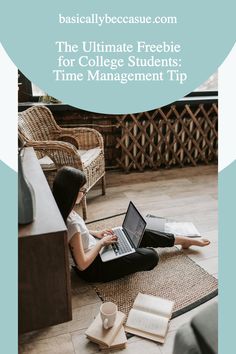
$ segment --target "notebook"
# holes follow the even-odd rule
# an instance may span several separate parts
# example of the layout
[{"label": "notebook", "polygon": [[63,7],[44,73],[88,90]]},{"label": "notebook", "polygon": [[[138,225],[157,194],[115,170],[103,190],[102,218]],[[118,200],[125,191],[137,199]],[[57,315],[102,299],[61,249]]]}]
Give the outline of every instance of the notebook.
[{"label": "notebook", "polygon": [[200,233],[192,222],[177,222],[174,220],[164,218],[149,214],[145,216],[145,220],[147,223],[146,229],[153,231],[157,231],[175,234],[175,235],[191,237],[201,237]]}]

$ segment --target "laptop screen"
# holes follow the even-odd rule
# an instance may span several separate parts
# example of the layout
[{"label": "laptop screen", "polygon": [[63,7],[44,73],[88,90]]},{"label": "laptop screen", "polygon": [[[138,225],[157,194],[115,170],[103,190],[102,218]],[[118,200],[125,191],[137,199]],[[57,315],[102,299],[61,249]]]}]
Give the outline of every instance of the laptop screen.
[{"label": "laptop screen", "polygon": [[146,226],[146,222],[136,208],[132,202],[130,202],[122,227],[124,228],[127,233],[133,244],[136,249],[139,245],[141,241]]}]

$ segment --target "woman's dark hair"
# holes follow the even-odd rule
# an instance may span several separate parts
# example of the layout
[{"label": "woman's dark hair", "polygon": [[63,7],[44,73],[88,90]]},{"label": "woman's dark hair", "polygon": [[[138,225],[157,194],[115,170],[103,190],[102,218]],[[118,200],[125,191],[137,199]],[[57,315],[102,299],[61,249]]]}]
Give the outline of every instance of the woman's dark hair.
[{"label": "woman's dark hair", "polygon": [[72,210],[76,202],[78,195],[79,191],[86,183],[86,178],[85,174],[81,171],[75,168],[71,167],[62,167],[57,173],[55,179],[53,183],[53,194],[59,209],[65,222],[66,222],[67,218]]}]

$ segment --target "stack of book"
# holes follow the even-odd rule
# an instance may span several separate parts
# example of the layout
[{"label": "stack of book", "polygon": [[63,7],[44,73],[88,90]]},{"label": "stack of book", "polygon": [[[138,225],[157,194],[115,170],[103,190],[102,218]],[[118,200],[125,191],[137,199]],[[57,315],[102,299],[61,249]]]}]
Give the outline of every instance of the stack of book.
[{"label": "stack of book", "polygon": [[120,350],[126,347],[127,340],[124,329],[123,325],[125,320],[125,314],[119,311],[118,310],[114,326],[108,329],[104,329],[101,317],[99,313],[94,320],[85,333],[88,339],[93,342],[98,344],[100,350],[108,350],[106,349],[113,350]]},{"label": "stack of book", "polygon": [[125,326],[123,326],[126,317],[124,313],[118,311],[113,327],[107,330],[103,328],[102,320],[99,313],[85,333],[88,339],[98,344],[100,350],[107,350],[124,349],[126,346],[127,340],[125,332],[161,343],[164,343],[168,332],[169,322],[173,312],[174,302],[166,299],[161,298],[156,296],[138,293],[132,308],[129,313]]}]

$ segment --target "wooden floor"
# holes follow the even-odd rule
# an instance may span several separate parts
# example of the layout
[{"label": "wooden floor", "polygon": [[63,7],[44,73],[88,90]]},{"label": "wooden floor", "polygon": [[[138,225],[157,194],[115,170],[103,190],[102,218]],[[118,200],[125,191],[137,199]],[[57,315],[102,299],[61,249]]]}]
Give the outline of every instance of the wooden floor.
[{"label": "wooden floor", "polygon": [[[132,200],[144,215],[150,212],[156,215],[170,217],[182,221],[192,221],[203,235],[211,240],[211,245],[203,249],[193,248],[185,252],[195,261],[210,273],[217,277],[218,273],[217,211],[217,166],[202,166],[189,168],[165,170],[151,172],[125,174],[118,172],[107,172],[107,196],[101,196],[99,187],[89,192],[88,199],[89,221],[126,211],[129,200]],[[101,302],[91,287],[72,273],[73,321],[19,336],[19,353],[23,354],[91,354],[99,352],[97,346],[88,342],[84,335],[85,330],[89,325],[94,317],[98,313]],[[174,337],[177,329],[208,304],[203,304],[197,308],[171,321],[166,343],[162,345],[135,337],[129,339],[127,347],[122,353],[130,353],[168,354],[172,353]],[[217,300],[213,298],[210,302]]]}]

